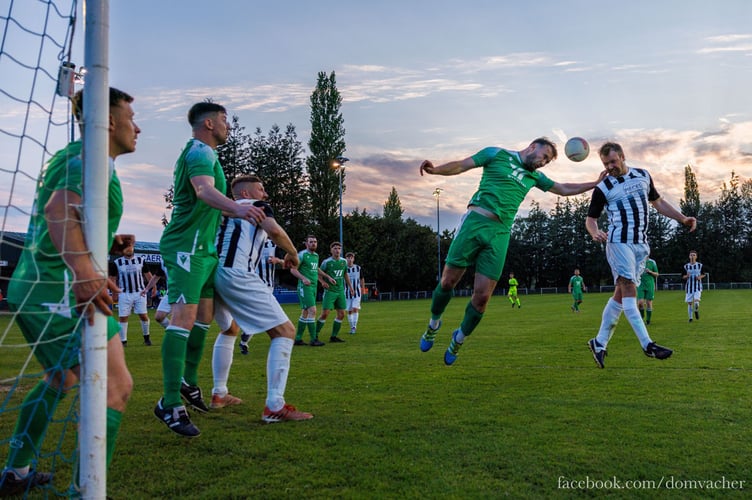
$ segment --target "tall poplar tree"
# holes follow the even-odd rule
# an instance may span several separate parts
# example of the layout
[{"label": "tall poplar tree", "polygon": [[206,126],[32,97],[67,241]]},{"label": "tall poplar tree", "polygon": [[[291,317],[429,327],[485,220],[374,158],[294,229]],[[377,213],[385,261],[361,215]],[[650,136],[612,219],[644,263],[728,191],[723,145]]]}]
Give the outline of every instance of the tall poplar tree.
[{"label": "tall poplar tree", "polygon": [[346,151],[344,121],[340,110],[342,98],[336,86],[336,78],[334,72],[327,76],[325,72],[319,72],[316,87],[311,96],[311,135],[308,145],[310,153],[306,160],[309,183],[309,198],[311,202],[312,221],[324,230],[323,238],[330,237],[336,234],[339,200],[340,174],[344,193],[345,172],[343,168],[341,172],[333,168],[334,160]]}]

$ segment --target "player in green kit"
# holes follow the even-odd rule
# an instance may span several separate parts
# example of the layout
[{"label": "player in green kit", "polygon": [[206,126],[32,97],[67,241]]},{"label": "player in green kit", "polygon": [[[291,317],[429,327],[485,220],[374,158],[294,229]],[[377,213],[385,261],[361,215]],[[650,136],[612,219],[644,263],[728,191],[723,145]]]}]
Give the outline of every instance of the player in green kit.
[{"label": "player in green kit", "polygon": [[316,328],[316,298],[319,272],[319,257],[316,252],[317,246],[317,237],[308,234],[305,241],[306,248],[298,253],[299,267],[291,269],[291,274],[298,279],[297,291],[301,308],[301,315],[298,322],[294,344],[298,346],[306,345],[302,338],[306,328],[310,336],[310,345],[316,347],[326,345],[318,339]]},{"label": "player in green kit", "polygon": [[556,183],[537,170],[557,158],[556,145],[547,138],[537,138],[521,151],[513,151],[495,147],[488,147],[465,159],[436,166],[429,160],[424,160],[420,166],[420,174],[443,175],[456,175],[481,166],[483,170],[478,189],[468,203],[468,210],[463,217],[458,231],[450,246],[441,280],[433,292],[431,307],[431,319],[420,340],[421,351],[425,352],[431,349],[436,335],[441,325],[441,318],[452,296],[452,292],[468,267],[475,266],[475,274],[472,298],[466,307],[464,317],[459,328],[455,329],[444,357],[445,365],[452,365],[455,361],[460,347],[480,322],[503,269],[508,248],[511,227],[519,207],[527,194],[533,187],[562,196],[581,194],[593,188],[599,180],[585,183]]},{"label": "player in green kit", "polygon": [[206,334],[213,317],[214,274],[218,261],[215,239],[222,211],[232,217],[258,222],[265,217],[262,209],[251,205],[242,205],[225,196],[226,180],[215,149],[227,141],[229,127],[225,107],[211,102],[201,102],[192,106],[187,115],[193,136],[185,146],[176,163],[173,182],[174,190],[172,217],[163,234],[160,243],[160,252],[168,272],[169,301],[172,307],[171,323],[166,329],[162,345],[163,395],[154,408],[154,415],[174,432],[187,437],[197,436],[201,431],[192,423],[180,397],[198,411],[209,411],[198,385],[198,366],[202,356]]},{"label": "player in green kit", "polygon": [[584,281],[580,274],[579,268],[574,268],[574,275],[570,279],[568,287],[568,292],[573,296],[573,304],[570,309],[574,312],[579,313],[579,306],[583,301],[583,291],[587,291],[587,287],[584,285]]},{"label": "player in green kit", "polygon": [[512,274],[510,271],[509,276],[508,284],[509,286],[508,297],[513,309],[516,304],[518,308],[521,308],[521,304],[518,295],[517,286],[518,288],[518,282],[515,277],[513,272]]},{"label": "player in green kit", "polygon": [[345,285],[352,295],[352,288],[347,271],[347,260],[341,257],[342,246],[340,242],[333,242],[330,246],[331,257],[324,260],[320,267],[320,280],[324,289],[324,293],[322,301],[322,312],[316,324],[316,333],[320,333],[331,310],[336,308],[336,314],[330,339],[330,343],[345,342],[338,336],[344,316],[347,305],[345,294]]},{"label": "player in green kit", "polygon": [[[8,459],[0,477],[0,496],[27,496],[31,489],[51,482],[51,474],[37,471],[32,466],[40,457],[46,432],[59,403],[71,389],[77,386],[81,374],[80,353],[84,320],[92,324],[95,308],[107,316],[107,358],[106,463],[110,463],[121,422],[133,385],[119,337],[119,324],[112,315],[107,276],[93,260],[84,235],[83,204],[83,177],[82,142],[76,140],[54,155],[41,173],[23,251],[9,284],[7,301],[14,319],[44,370],[44,378],[35,385],[24,389],[26,395],[21,405],[13,434],[5,443],[10,443]],[[112,245],[123,211],[123,196],[114,161],[118,156],[135,151],[140,128],[135,124],[131,96],[117,89],[109,88],[108,163],[93,166],[109,171],[108,198],[106,212],[108,245]],[[74,113],[80,124],[85,92],[79,91],[73,99]]]},{"label": "player in green kit", "polygon": [[645,265],[645,269],[641,277],[640,284],[637,289],[638,308],[647,325],[651,322],[653,307],[653,302],[655,294],[656,281],[659,275],[658,269],[655,260],[648,258]]}]

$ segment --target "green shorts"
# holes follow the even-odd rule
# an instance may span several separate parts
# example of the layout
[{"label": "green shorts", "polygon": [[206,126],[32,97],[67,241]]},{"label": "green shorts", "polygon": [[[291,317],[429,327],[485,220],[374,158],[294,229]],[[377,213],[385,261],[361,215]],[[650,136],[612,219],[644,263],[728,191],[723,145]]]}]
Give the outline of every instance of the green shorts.
[{"label": "green shorts", "polygon": [[323,294],[322,303],[322,310],[330,310],[334,309],[338,310],[342,310],[346,309],[347,304],[345,296],[344,290],[337,292],[332,292],[325,289]]},{"label": "green shorts", "polygon": [[182,252],[172,252],[162,254],[168,277],[169,304],[175,303],[198,304],[200,299],[214,298],[214,276],[218,261],[216,254],[196,255],[189,255]]},{"label": "green shorts", "polygon": [[516,285],[512,287],[510,287],[508,292],[508,296],[517,296],[518,294]]},{"label": "green shorts", "polygon": [[[53,368],[70,369],[80,364],[81,333],[86,320],[75,315],[71,318],[50,312],[48,306],[32,305],[25,305],[20,310],[16,304],[9,304],[10,311],[19,313],[15,316],[16,322],[28,343],[35,344],[33,351],[34,355],[44,368],[48,370]],[[120,332],[120,326],[115,316],[108,316],[107,321],[107,337],[108,341]]]},{"label": "green shorts", "polygon": [[297,291],[298,291],[299,301],[301,309],[307,309],[316,306],[316,301],[317,283],[312,281],[312,284],[307,286],[302,283],[302,281],[299,281]]},{"label": "green shorts", "polygon": [[654,300],[655,292],[655,286],[644,286],[640,285],[637,289],[637,300]]},{"label": "green shorts", "polygon": [[499,280],[504,266],[510,238],[509,230],[501,223],[469,210],[463,218],[458,232],[449,248],[446,263],[448,267],[465,269],[475,264],[475,271],[495,281]]},{"label": "green shorts", "polygon": [[577,292],[572,292],[572,294],[573,300],[578,301],[582,301],[583,299],[583,292],[581,291]]}]

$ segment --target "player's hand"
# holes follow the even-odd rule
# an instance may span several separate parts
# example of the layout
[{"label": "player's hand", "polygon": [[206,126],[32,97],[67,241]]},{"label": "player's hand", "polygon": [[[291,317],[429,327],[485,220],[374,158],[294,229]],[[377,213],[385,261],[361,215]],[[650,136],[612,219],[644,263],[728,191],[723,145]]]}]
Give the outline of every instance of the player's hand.
[{"label": "player's hand", "polygon": [[591,234],[593,241],[600,242],[602,243],[607,242],[608,234],[603,231],[599,229],[594,233],[596,234]]},{"label": "player's hand", "polygon": [[241,218],[253,223],[258,224],[266,218],[266,216],[263,209],[252,205],[245,205],[237,204],[236,210],[235,217]]},{"label": "player's hand", "polygon": [[684,225],[688,227],[689,227],[689,232],[694,232],[696,229],[697,225],[697,221],[695,217],[686,217],[682,223]]},{"label": "player's hand", "polygon": [[[72,287],[76,302],[76,308],[83,317],[87,318],[88,324],[93,326],[94,322],[94,314],[97,309],[107,316],[112,316],[112,311],[110,308],[113,302],[108,290],[113,288],[114,283],[110,279],[100,275],[94,274],[90,276],[86,276],[78,274]],[[118,287],[114,286],[114,290],[120,291]]]},{"label": "player's hand", "polygon": [[421,163],[420,168],[420,174],[422,177],[424,172],[425,172],[429,174],[433,174],[434,172],[434,166],[432,162],[428,160],[425,160]]},{"label": "player's hand", "polygon": [[297,254],[289,254],[289,253],[285,255],[283,262],[283,268],[287,269],[296,268],[299,266],[299,260]]},{"label": "player's hand", "polygon": [[311,285],[311,281],[308,279],[306,278],[302,280],[303,282],[306,286],[310,286]]}]

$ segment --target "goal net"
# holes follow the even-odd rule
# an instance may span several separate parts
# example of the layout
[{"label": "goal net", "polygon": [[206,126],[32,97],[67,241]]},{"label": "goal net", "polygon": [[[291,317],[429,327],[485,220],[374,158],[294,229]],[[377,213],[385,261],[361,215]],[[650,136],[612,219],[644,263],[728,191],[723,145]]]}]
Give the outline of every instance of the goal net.
[{"label": "goal net", "polygon": [[[37,186],[48,160],[78,134],[72,119],[71,95],[82,83],[82,71],[72,63],[73,37],[78,21],[76,13],[82,8],[77,0],[1,0],[0,4],[2,31],[0,38],[0,294],[0,458],[3,466],[22,453],[31,455],[30,470],[52,472],[52,481],[40,486],[45,496],[62,496],[104,497],[106,491],[105,454],[106,357],[104,323],[99,319],[83,333],[86,347],[81,353],[81,384],[73,387],[64,398],[55,397],[56,408],[48,420],[50,424],[40,438],[32,438],[24,415],[50,405],[48,397],[36,396],[36,389],[47,374],[34,355],[49,342],[45,337],[49,324],[40,324],[38,337],[31,343],[24,337],[6,300],[9,282],[22,253],[35,204]],[[90,176],[85,161],[84,166],[83,213],[85,236],[95,261],[106,262],[106,245],[100,219],[87,205],[102,205],[86,195],[93,189],[102,190],[96,175]],[[108,1],[86,1],[94,12],[91,24],[87,13],[87,28],[102,47],[104,16],[108,11]],[[93,132],[87,135],[92,145],[84,144],[85,158],[94,146],[101,148],[106,163],[106,141],[102,147],[101,133]],[[102,68],[94,72],[93,88],[107,89],[106,55]],[[84,121],[98,114],[106,118],[107,112],[100,99],[92,99],[91,108],[97,103],[101,109],[84,112]],[[24,303],[35,300],[36,289],[50,283],[28,282],[30,293],[20,300]],[[95,43],[86,40],[86,64],[92,63],[89,46]],[[10,484],[4,473],[0,487],[5,488]],[[93,57],[103,60],[95,49]],[[98,153],[87,158],[103,158]],[[92,348],[102,352],[91,355]]]}]

